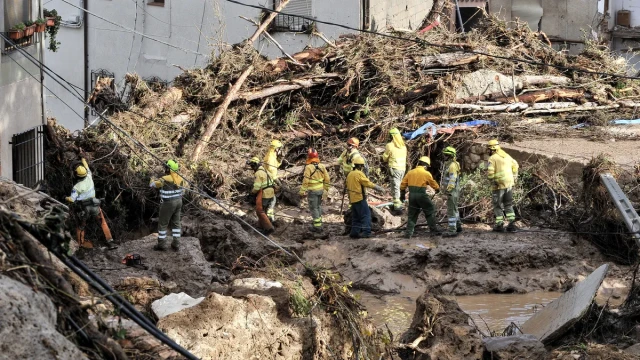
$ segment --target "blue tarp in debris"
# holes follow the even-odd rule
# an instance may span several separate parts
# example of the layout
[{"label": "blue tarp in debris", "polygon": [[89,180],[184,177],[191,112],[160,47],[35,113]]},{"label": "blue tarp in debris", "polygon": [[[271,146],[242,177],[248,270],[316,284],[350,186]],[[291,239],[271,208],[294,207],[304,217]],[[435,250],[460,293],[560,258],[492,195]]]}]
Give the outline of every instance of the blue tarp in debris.
[{"label": "blue tarp in debris", "polygon": [[474,127],[484,125],[497,126],[497,123],[493,121],[483,120],[471,120],[463,123],[447,124],[436,125],[432,122],[428,122],[416,130],[412,132],[404,133],[403,137],[408,140],[412,140],[428,132],[431,136],[436,136],[438,129],[450,128],[463,127]]},{"label": "blue tarp in debris", "polygon": [[627,120],[623,120],[620,119],[616,120],[611,120],[610,123],[612,125],[640,125],[640,119]]}]

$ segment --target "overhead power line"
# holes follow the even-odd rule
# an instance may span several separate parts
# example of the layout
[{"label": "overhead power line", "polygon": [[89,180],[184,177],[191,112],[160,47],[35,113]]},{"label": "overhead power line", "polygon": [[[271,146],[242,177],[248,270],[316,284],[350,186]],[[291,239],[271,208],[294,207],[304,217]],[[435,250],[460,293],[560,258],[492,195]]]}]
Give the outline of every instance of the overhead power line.
[{"label": "overhead power line", "polygon": [[607,76],[626,79],[636,80],[640,80],[640,77],[636,77],[610,73],[589,70],[546,63],[519,58],[497,55],[475,50],[467,50],[452,46],[432,43],[422,39],[416,38],[407,38],[354,27],[342,24],[305,16],[278,11],[263,6],[248,4],[235,0],[225,0],[228,2],[247,7],[258,9],[260,10],[303,19],[314,22],[338,27],[358,32],[370,34],[398,40],[406,41],[432,47],[442,48],[457,52],[463,52],[495,58],[517,62],[524,63],[531,65],[553,67],[561,70],[578,72],[595,75]]}]

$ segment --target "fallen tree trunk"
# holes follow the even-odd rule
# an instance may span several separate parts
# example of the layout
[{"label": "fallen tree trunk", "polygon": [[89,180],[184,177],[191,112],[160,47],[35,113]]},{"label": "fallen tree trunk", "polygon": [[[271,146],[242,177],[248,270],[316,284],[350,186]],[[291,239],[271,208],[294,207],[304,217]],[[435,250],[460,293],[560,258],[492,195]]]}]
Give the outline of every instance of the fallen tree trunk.
[{"label": "fallen tree trunk", "polygon": [[[296,61],[302,64],[312,65],[321,61],[327,57],[333,56],[328,50],[332,50],[328,48],[312,48],[292,55],[292,58]],[[280,73],[289,69],[289,64],[285,58],[280,58],[270,61],[267,65],[267,71],[275,73]]]},{"label": "fallen tree trunk", "polygon": [[535,110],[529,110],[524,112],[523,114],[545,114],[567,112],[589,111],[602,110],[606,110],[618,108],[621,106],[615,103],[614,105],[596,106],[579,106],[568,108],[543,109]]},{"label": "fallen tree trunk", "polygon": [[567,85],[572,81],[568,78],[563,76],[539,75],[527,75],[523,76],[519,76],[518,79],[522,81],[523,89],[534,85],[561,85],[559,86]]},{"label": "fallen tree trunk", "polygon": [[414,61],[420,67],[424,69],[434,68],[439,67],[450,67],[464,65],[479,61],[481,55],[473,53],[466,53],[454,52],[452,53],[448,53],[425,56]]},{"label": "fallen tree trunk", "polygon": [[[549,90],[544,90],[534,91],[517,96],[517,102],[530,103],[535,103],[545,101],[550,99],[554,99],[558,100],[563,99],[578,99],[584,97],[584,91],[581,89],[553,89]],[[485,95],[468,97],[454,100],[454,103],[461,104],[476,103],[480,101],[493,101],[503,103],[512,103],[516,102],[513,96],[505,96],[501,93],[494,93]]]},{"label": "fallen tree trunk", "polygon": [[324,74],[305,79],[297,79],[289,81],[285,81],[272,86],[261,89],[254,90],[235,95],[230,101],[238,100],[251,101],[275,95],[281,93],[300,89],[304,88],[308,88],[322,84],[325,84],[329,79],[338,78],[341,76],[336,73],[327,73],[329,74]]}]

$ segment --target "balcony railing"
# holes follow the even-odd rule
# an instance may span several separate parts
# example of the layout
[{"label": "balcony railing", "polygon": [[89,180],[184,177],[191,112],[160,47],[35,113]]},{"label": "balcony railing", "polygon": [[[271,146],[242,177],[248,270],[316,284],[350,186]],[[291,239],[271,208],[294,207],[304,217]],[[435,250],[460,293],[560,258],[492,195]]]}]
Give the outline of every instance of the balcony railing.
[{"label": "balcony railing", "polygon": [[0,37],[1,51],[2,54],[10,53],[17,50],[21,48],[25,48],[39,43],[39,33],[35,33],[29,36],[25,36],[19,39],[10,39],[9,32],[2,32],[3,37]]}]

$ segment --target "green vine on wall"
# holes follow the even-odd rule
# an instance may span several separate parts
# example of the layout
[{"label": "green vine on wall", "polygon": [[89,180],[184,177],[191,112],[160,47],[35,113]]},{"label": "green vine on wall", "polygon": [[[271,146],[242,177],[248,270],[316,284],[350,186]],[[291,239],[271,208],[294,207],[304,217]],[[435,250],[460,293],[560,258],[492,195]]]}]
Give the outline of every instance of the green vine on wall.
[{"label": "green vine on wall", "polygon": [[47,26],[46,30],[46,34],[48,34],[49,42],[48,49],[54,52],[58,50],[60,43],[56,37],[60,27],[61,18],[55,9],[51,10],[44,9],[43,12],[45,17],[54,19],[54,26]]}]

